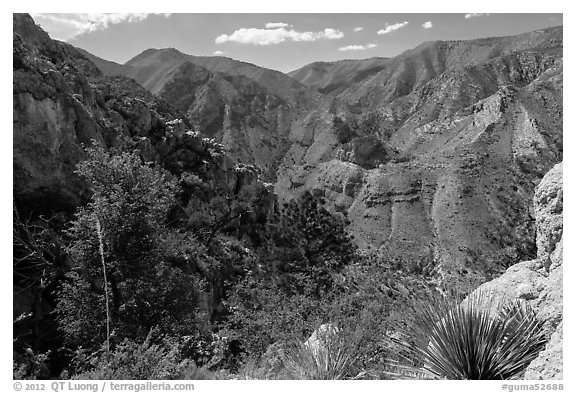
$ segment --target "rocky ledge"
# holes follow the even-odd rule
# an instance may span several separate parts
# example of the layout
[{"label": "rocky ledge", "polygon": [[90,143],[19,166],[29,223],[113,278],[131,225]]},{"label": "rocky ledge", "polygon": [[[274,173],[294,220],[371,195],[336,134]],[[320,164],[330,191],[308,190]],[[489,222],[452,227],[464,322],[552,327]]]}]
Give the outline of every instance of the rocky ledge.
[{"label": "rocky ledge", "polygon": [[535,380],[563,379],[563,294],[562,290],[563,282],[563,176],[562,163],[558,163],[546,174],[536,189],[534,199],[534,207],[536,219],[538,252],[536,259],[519,263],[512,266],[501,276],[480,286],[476,291],[486,291],[496,297],[501,297],[506,300],[512,300],[521,299],[529,304],[535,311],[540,319],[544,321],[544,327],[550,338],[546,347],[530,365],[525,372],[524,379]]}]

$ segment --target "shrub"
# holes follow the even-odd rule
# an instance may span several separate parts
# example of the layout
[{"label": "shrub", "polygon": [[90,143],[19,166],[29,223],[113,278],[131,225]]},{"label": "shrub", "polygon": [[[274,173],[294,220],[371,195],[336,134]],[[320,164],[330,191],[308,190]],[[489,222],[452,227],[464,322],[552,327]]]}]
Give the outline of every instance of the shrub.
[{"label": "shrub", "polygon": [[459,303],[455,300],[445,300],[436,304],[424,306],[413,329],[410,342],[404,341],[403,344],[415,358],[421,359],[422,369],[437,378],[448,379],[495,379],[499,380],[510,379],[520,376],[531,361],[535,359],[546,343],[546,337],[542,327],[542,323],[526,303],[514,302],[507,303],[490,300],[489,294],[480,291],[473,294],[463,303]]},{"label": "shrub", "polygon": [[278,342],[288,342],[294,340],[301,340],[309,335],[319,323],[327,318],[325,302],[314,298],[309,292],[287,296],[283,293],[281,288],[273,283],[269,283],[247,277],[245,280],[236,285],[227,303],[230,310],[228,325],[234,338],[240,340],[245,351],[251,356],[258,357],[264,353],[271,344]]},{"label": "shrub", "polygon": [[90,357],[85,357],[79,351],[80,361],[76,359],[71,362],[86,370],[73,376],[74,379],[93,380],[164,380],[185,379],[189,380],[222,379],[226,374],[212,372],[202,367],[197,367],[193,361],[182,356],[181,345],[176,339],[166,337],[162,338],[158,337],[158,329],[152,329],[142,344],[126,339],[108,354],[105,348]]},{"label": "shrub", "polygon": [[16,354],[13,360],[13,379],[17,380],[32,379],[49,379],[51,376],[48,364],[48,359],[50,355],[50,352],[42,353],[35,353],[31,348],[26,348],[22,353]]},{"label": "shrub", "polygon": [[360,365],[363,348],[359,344],[354,335],[337,329],[329,325],[327,329],[320,328],[316,330],[316,340],[310,340],[303,344],[296,343],[286,349],[284,366],[291,379],[337,380],[346,379],[356,379],[361,377],[365,374]]},{"label": "shrub", "polygon": [[325,324],[316,330],[312,337],[304,343],[296,339],[285,342],[278,342],[269,346],[265,354],[258,360],[253,357],[245,358],[243,363],[235,375],[235,379],[312,380],[332,380],[365,378],[369,374],[365,371],[362,357],[364,349],[355,332],[347,330],[341,330],[330,324]]}]

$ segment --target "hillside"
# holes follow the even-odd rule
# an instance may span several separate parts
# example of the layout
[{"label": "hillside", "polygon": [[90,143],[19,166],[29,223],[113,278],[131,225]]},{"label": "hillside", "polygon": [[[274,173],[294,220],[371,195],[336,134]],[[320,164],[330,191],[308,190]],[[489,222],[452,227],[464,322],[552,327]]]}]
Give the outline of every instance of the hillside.
[{"label": "hillside", "polygon": [[[13,99],[14,111],[13,135],[14,147],[14,198],[26,210],[73,209],[89,196],[88,190],[74,173],[75,166],[84,156],[82,147],[89,145],[94,141],[110,148],[116,146],[125,137],[139,149],[147,160],[159,161],[171,168],[182,170],[196,170],[203,160],[209,159],[208,146],[193,130],[180,111],[154,96],[132,80],[124,77],[106,77],[80,52],[70,45],[51,40],[45,32],[36,27],[31,17],[15,14]],[[209,176],[224,178],[234,165],[227,156],[212,164],[214,170]],[[176,163],[176,157],[185,154],[188,158],[186,162]]]},{"label": "hillside", "polygon": [[[438,267],[440,275],[450,282],[461,282],[464,288],[473,287],[534,252],[534,230],[531,206],[533,187],[554,164],[562,160],[562,28],[555,28],[511,37],[467,41],[427,43],[389,60],[382,71],[349,87],[336,96],[362,112],[349,126],[353,136],[350,141],[336,148],[330,160],[319,163],[295,159],[291,150],[279,170],[277,192],[282,194],[302,188],[316,189],[335,204],[335,209],[347,213],[354,234],[361,244],[378,248],[383,257]],[[403,156],[394,158],[394,151],[400,151]]]},{"label": "hillside", "polygon": [[[105,74],[114,75],[119,73],[133,79],[152,93],[164,99],[185,113],[195,130],[211,137],[222,143],[232,158],[236,161],[255,165],[261,169],[263,178],[269,181],[276,181],[276,171],[289,148],[295,144],[304,145],[312,144],[308,130],[319,134],[334,135],[333,122],[335,117],[345,118],[350,116],[347,106],[338,100],[311,90],[282,73],[222,57],[198,57],[184,54],[174,49],[151,49],[143,52],[123,65],[114,64],[94,56],[87,55]],[[315,145],[315,161],[321,159],[338,142],[335,140],[328,145],[324,142]]]},{"label": "hillside", "polygon": [[[330,63],[312,63],[289,73],[290,76],[308,86],[318,90],[327,89],[351,103],[371,107],[386,103],[407,94],[448,70],[482,63],[515,52],[534,51],[562,56],[562,27],[556,27],[523,34],[516,36],[486,38],[463,41],[436,41],[426,42],[418,46],[390,59],[376,58],[357,60],[347,60]],[[355,80],[351,85],[349,80]],[[344,89],[341,85],[346,84]]]},{"label": "hillside", "polygon": [[188,55],[173,48],[149,49],[129,60],[123,65],[97,57],[82,49],[78,49],[89,58],[105,75],[122,75],[134,79],[141,85],[154,93],[161,90],[169,75],[183,63],[188,62],[206,69],[212,73],[223,73],[236,76],[244,76],[264,86],[274,94],[286,98],[287,92],[304,88],[304,86],[280,72],[221,56],[207,57]]},{"label": "hillside", "polygon": [[322,93],[327,93],[338,94],[345,90],[349,87],[383,70],[388,62],[388,58],[375,57],[373,58],[358,60],[344,60],[332,62],[316,62],[305,66],[301,68],[288,73],[290,77],[309,87],[317,90]]},{"label": "hillside", "polygon": [[[208,256],[207,245],[214,242],[218,251],[236,253],[212,237],[218,233],[212,227],[216,221],[219,236],[242,225],[254,228],[253,222],[271,212],[275,199],[259,180],[255,168],[236,164],[215,141],[197,133],[181,111],[148,91],[131,79],[121,76],[106,76],[82,53],[66,43],[53,40],[26,14],[14,14],[13,51],[13,254],[14,373],[19,379],[56,377],[70,361],[70,348],[76,349],[79,343],[71,340],[69,327],[99,307],[82,310],[71,325],[63,322],[56,310],[66,295],[74,302],[77,298],[70,286],[79,275],[86,276],[94,250],[88,252],[89,259],[81,259],[73,252],[72,229],[84,215],[88,222],[86,236],[77,243],[81,248],[95,240],[95,220],[100,228],[101,255],[110,265],[116,307],[112,310],[114,321],[133,318],[139,305],[125,303],[121,308],[118,303],[133,295],[133,283],[138,282],[157,301],[151,287],[163,286],[168,292],[177,291],[164,282],[167,273],[185,280],[176,289],[195,296],[178,295],[184,302],[175,309],[182,313],[189,333],[193,330],[187,310],[196,315],[207,315],[200,323],[207,324],[221,306],[223,281],[234,273],[234,267],[218,256]],[[144,336],[158,323],[158,315],[150,315],[150,303],[142,304],[147,310],[136,319],[136,326],[144,327]],[[241,193],[257,193],[259,204],[243,215],[241,224],[237,215],[246,209],[237,201]],[[96,304],[102,299],[100,278],[87,276],[84,288],[95,288]],[[94,175],[109,185],[97,184],[78,168],[90,160]],[[114,270],[123,263],[120,249],[124,249],[134,264],[127,271]],[[216,264],[208,268],[204,262],[188,257],[191,248]],[[174,314],[166,313],[166,304],[155,308],[175,326]],[[98,211],[92,209],[112,195],[112,206]],[[193,224],[201,227],[193,233],[187,223],[187,214],[196,214]],[[100,336],[88,334],[88,341],[101,345]],[[86,326],[98,328],[98,322],[88,316]],[[197,218],[205,211],[204,222]],[[116,224],[109,219],[116,216]]]}]

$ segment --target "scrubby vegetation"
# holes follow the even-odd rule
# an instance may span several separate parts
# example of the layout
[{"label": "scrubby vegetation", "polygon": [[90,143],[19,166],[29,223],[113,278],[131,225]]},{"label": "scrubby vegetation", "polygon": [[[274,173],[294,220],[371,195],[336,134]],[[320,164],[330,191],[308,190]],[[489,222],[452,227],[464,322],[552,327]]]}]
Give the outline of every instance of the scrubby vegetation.
[{"label": "scrubby vegetation", "polygon": [[[162,168],[144,163],[137,152],[125,148],[107,151],[95,144],[87,150],[87,156],[76,172],[90,183],[93,194],[89,203],[80,207],[72,218],[21,220],[16,207],[14,218],[15,282],[36,294],[34,313],[23,315],[14,322],[14,378],[147,379],[327,379],[390,378],[393,364],[434,364],[429,370],[444,378],[495,376],[505,378],[518,374],[532,354],[528,348],[517,360],[504,353],[500,363],[486,365],[491,370],[471,376],[454,368],[477,366],[473,362],[489,362],[483,352],[478,359],[453,358],[451,352],[474,342],[466,333],[488,334],[488,340],[501,340],[493,351],[517,350],[515,343],[523,337],[519,330],[533,334],[536,326],[518,307],[493,321],[476,308],[447,313],[451,328],[462,335],[457,343],[448,332],[435,330],[433,305],[418,324],[411,310],[416,302],[434,302],[433,272],[427,269],[415,271],[356,248],[346,229],[346,218],[328,211],[322,199],[309,193],[280,206],[271,193],[256,179],[229,192],[204,179],[201,173],[184,172],[178,177]],[[421,329],[411,342],[427,335],[433,338],[431,354],[421,341],[415,352],[393,346],[387,338],[409,327]],[[40,334],[45,328],[53,332],[48,341]],[[327,335],[316,329],[322,325],[331,327]],[[55,308],[48,316],[41,306]],[[529,339],[540,343],[539,335]],[[315,332],[315,340],[305,341]]]}]

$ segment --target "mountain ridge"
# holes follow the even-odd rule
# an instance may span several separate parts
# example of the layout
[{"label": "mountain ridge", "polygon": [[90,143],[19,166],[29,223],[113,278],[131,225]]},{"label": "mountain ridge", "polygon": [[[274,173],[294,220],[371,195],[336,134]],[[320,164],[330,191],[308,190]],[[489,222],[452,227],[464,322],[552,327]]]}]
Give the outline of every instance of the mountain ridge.
[{"label": "mountain ridge", "polygon": [[[234,75],[241,75],[249,77],[257,82],[264,84],[277,95],[282,87],[292,89],[305,88],[298,82],[293,80],[279,71],[272,70],[249,63],[222,56],[198,56],[185,54],[174,48],[149,48],[122,64],[109,61],[90,54],[90,59],[98,66],[102,66],[104,73],[115,73],[132,78],[150,90],[157,91],[161,88],[153,85],[144,75],[139,75],[136,69],[150,66],[150,62],[171,62],[163,65],[163,72],[168,72],[175,67],[186,61],[207,69],[211,72],[219,72]],[[111,62],[114,67],[109,67]],[[81,51],[88,53],[85,49]]]},{"label": "mountain ridge", "polygon": [[[553,28],[521,35],[465,41],[426,42],[396,57],[314,64],[322,69],[319,78],[325,91],[307,87],[285,75],[248,64],[231,71],[235,61],[188,56],[174,49],[150,49],[132,58],[121,71],[132,76],[154,94],[179,108],[195,131],[216,139],[235,161],[255,165],[274,186],[279,197],[285,201],[309,189],[324,197],[333,210],[348,217],[351,229],[361,247],[375,247],[382,258],[402,260],[401,264],[431,264],[442,281],[458,283],[466,292],[534,250],[533,227],[530,210],[533,187],[552,165],[562,160],[562,28]],[[115,64],[101,63],[101,71],[119,72]],[[329,67],[342,67],[340,74],[330,72]],[[346,75],[344,84],[338,81]]]}]

